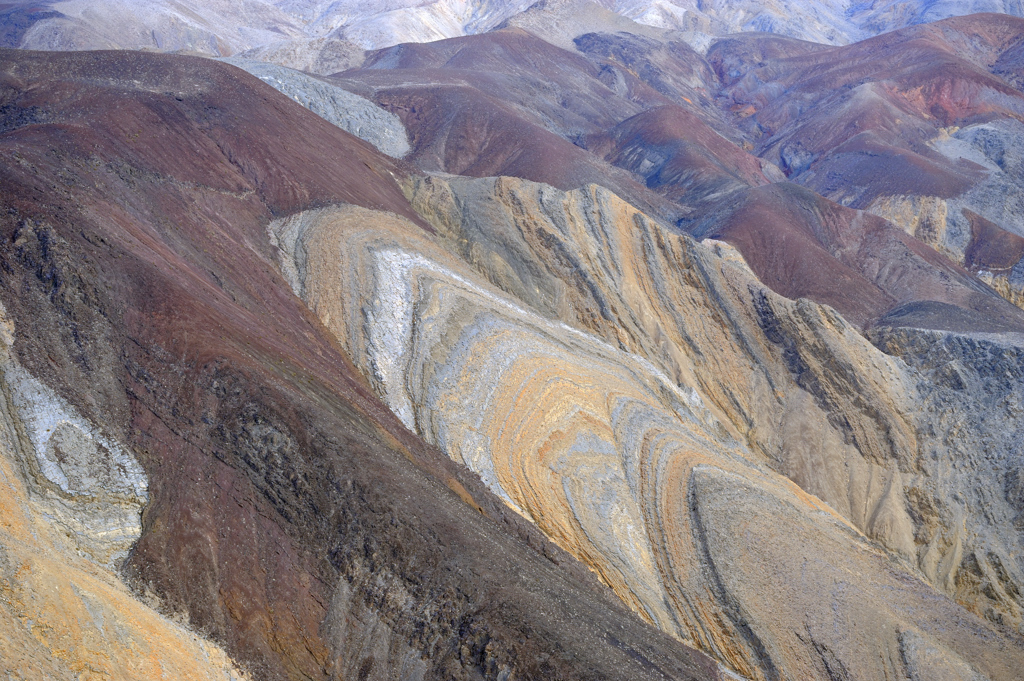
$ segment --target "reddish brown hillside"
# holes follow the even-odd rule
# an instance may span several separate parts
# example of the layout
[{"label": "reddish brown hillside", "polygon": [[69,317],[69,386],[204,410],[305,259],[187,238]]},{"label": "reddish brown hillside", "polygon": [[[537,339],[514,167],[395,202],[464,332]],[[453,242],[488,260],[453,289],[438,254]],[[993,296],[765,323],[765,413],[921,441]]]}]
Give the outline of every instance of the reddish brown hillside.
[{"label": "reddish brown hillside", "polygon": [[150,480],[142,537],[125,567],[131,582],[217,641],[261,679],[391,678],[409,667],[434,678],[466,679],[509,672],[516,678],[718,678],[714,664],[636,619],[582,569],[486,491],[479,480],[415,437],[372,395],[345,356],[279,276],[265,229],[270,218],[310,206],[346,201],[415,217],[393,179],[406,170],[235,68],[198,59],[130,53],[21,54],[0,51],[0,269],[0,296],[19,330],[15,348],[23,365],[137,454]]},{"label": "reddish brown hillside", "polygon": [[778,38],[736,36],[717,42],[707,54],[724,84],[729,108],[749,116],[745,124],[760,141],[759,154],[778,164],[792,177],[829,197],[859,208],[881,195],[924,194],[945,197],[957,196],[981,178],[976,165],[954,164],[925,145],[944,126],[963,125],[995,117],[1024,116],[1024,95],[994,71],[1012,72],[1013,55],[1024,37],[1024,20],[1002,15],[974,15],[901,30],[844,47],[825,48]]},{"label": "reddish brown hillside", "polygon": [[[839,206],[806,189],[786,182],[748,190],[702,221],[694,231],[698,236],[724,239],[737,246],[761,281],[788,298],[809,298],[832,306],[857,325],[867,326],[897,305],[922,301],[935,301],[945,304],[944,310],[956,309],[970,311],[976,322],[976,331],[1024,331],[1024,314],[961,268],[877,216]],[[928,328],[946,328],[941,313],[915,322]]]},{"label": "reddish brown hillside", "polygon": [[671,200],[687,205],[694,205],[716,200],[732,191],[768,183],[759,160],[719,134],[695,115],[681,107],[671,105],[651,109],[628,119],[605,133],[588,137],[586,146],[615,165],[632,171],[646,180],[647,186]]}]

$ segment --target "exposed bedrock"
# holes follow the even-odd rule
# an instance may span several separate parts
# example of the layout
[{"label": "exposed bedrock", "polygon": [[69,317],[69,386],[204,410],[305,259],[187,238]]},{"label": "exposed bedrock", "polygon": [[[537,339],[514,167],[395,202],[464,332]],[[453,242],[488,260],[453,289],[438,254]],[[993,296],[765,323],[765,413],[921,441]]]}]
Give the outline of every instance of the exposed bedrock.
[{"label": "exposed bedrock", "polygon": [[961,531],[982,524],[978,510],[954,501],[955,489],[988,483],[984,475],[948,476],[952,462],[923,463],[924,441],[949,435],[923,431],[916,402],[921,376],[901,361],[879,351],[830,308],[804,300],[788,302],[759,283],[733,248],[721,243],[700,244],[665,229],[598,186],[569,192],[510,178],[434,178],[410,184],[411,203],[438,232],[432,237],[402,218],[347,205],[302,213],[270,225],[287,279],[349,353],[378,394],[407,426],[479,474],[486,485],[561,546],[587,563],[642,617],[719,658],[726,666],[750,678],[834,678],[841,668],[852,678],[883,679],[894,670],[912,678],[938,678],[943,669],[972,669],[986,679],[1014,679],[1024,655],[1015,635],[964,611],[936,589],[977,604],[975,593],[953,589],[965,546],[990,546],[980,534]]},{"label": "exposed bedrock", "polygon": [[397,116],[383,109],[366,99],[320,79],[292,69],[273,64],[237,58],[229,58],[223,60],[250,73],[329,122],[372,144],[381,152],[396,158],[404,157],[410,150],[408,137],[401,121]]},{"label": "exposed bedrock", "polygon": [[887,219],[967,268],[1018,307],[1024,306],[1024,200],[1024,125],[1014,119],[1002,119],[943,130],[928,144],[951,162],[962,165],[969,164],[978,169],[979,176],[973,186],[954,196],[934,196],[926,194],[905,194],[876,197],[866,209]]},{"label": "exposed bedrock", "polygon": [[146,499],[146,479],[132,452],[104,435],[58,395],[23,369],[12,351],[16,327],[0,305],[0,666],[11,680],[52,679],[60,681],[93,677],[142,681],[164,677],[202,681],[229,681],[243,678],[222,649],[136,600],[114,572],[141,531],[141,508]]},{"label": "exposed bedrock", "polygon": [[[917,532],[919,539],[936,534],[946,535],[921,557],[921,568],[959,601],[990,620],[1021,630],[1024,569],[1019,556],[1021,530],[1024,526],[1024,484],[1020,473],[1024,458],[1024,337],[1014,334],[966,334],[913,329],[879,327],[872,331],[872,338],[882,350],[905,361],[919,378],[920,409],[918,429],[931,436],[923,439],[922,464],[939,490],[936,498],[945,502],[933,508],[918,505]],[[937,549],[945,542],[955,549],[941,556]]]},{"label": "exposed bedrock", "polygon": [[[358,204],[406,215],[421,231],[432,229],[411,207],[398,181],[409,170],[240,70],[211,60],[136,53],[37,53],[0,51],[0,91],[10,125],[0,139],[0,297],[15,328],[4,346],[0,416],[18,419],[21,475],[1,458],[0,511],[0,592],[0,631],[28,649],[27,677],[36,679],[31,656],[79,659],[72,679],[109,671],[111,678],[207,678],[194,642],[174,643],[121,587],[107,589],[124,611],[124,648],[120,618],[74,593],[107,594],[78,573],[85,551],[116,563],[126,544],[138,536],[120,571],[136,594],[221,645],[237,663],[259,680],[402,679],[718,679],[717,663],[640,620],[586,569],[503,504],[476,476],[409,431],[377,397],[331,336],[281,278],[265,225],[311,205]],[[68,498],[76,519],[89,521],[65,553],[26,573],[33,547],[69,531],[49,509]],[[51,534],[22,529],[17,500],[28,494],[39,509],[32,517]],[[178,651],[159,669],[162,642]],[[91,536],[115,527],[105,546]],[[103,502],[95,521],[84,512]]]},{"label": "exposed bedrock", "polygon": [[1019,18],[981,14],[908,28],[845,47],[831,49],[774,36],[730,36],[715,43],[707,57],[722,80],[726,102],[757,145],[757,153],[778,164],[792,180],[835,202],[882,216],[968,269],[1019,307],[1022,299],[1024,271],[1013,272],[1022,255],[1013,238],[1024,236],[1024,185],[1021,117],[1024,107],[1018,74],[1024,25]]}]

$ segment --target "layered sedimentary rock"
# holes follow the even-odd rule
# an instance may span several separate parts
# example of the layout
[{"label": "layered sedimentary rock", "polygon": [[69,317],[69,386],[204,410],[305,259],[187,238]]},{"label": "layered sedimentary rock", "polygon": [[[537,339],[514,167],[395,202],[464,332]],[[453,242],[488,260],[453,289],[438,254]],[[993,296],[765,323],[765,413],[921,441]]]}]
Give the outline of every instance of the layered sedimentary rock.
[{"label": "layered sedimentary rock", "polygon": [[[998,116],[1003,127],[1022,101],[1020,92],[988,69],[1021,38],[1021,22],[987,15],[947,21],[945,27],[918,27],[842,49],[762,34],[727,38],[714,44],[707,60],[671,36],[588,33],[575,38],[576,55],[514,29],[423,45],[403,45],[370,54],[363,68],[342,74],[333,81],[366,96],[403,119],[410,132],[413,150],[407,158],[422,169],[476,176],[511,175],[569,190],[591,183],[606,187],[656,219],[673,222],[696,236],[721,238],[739,247],[759,278],[783,296],[810,298],[833,306],[860,327],[871,324],[899,304],[932,300],[950,303],[954,308],[932,308],[932,328],[955,328],[956,307],[986,330],[1024,329],[1024,315],[993,296],[980,280],[990,281],[1015,301],[1005,265],[996,276],[985,257],[968,262],[954,246],[931,237],[933,220],[906,199],[939,209],[953,198],[991,222],[999,189],[1013,186],[1008,173],[996,174],[934,145],[941,129],[932,108],[950,120]],[[972,255],[999,249],[990,230],[976,230]],[[895,226],[837,204],[868,210],[899,222]],[[781,185],[784,174],[813,191]],[[971,230],[958,223],[949,235]],[[921,236],[907,240],[899,229]]]},{"label": "layered sedimentary rock", "polygon": [[226,681],[244,678],[222,649],[141,603],[120,582],[115,570],[141,531],[141,506],[146,498],[146,479],[132,453],[102,433],[21,366],[12,352],[17,330],[4,310],[0,308],[0,569],[0,665],[10,679],[78,679],[91,676],[141,680],[166,677],[204,681]]},{"label": "layered sedimentary rock", "polygon": [[933,300],[947,305],[935,308],[931,318],[917,320],[929,328],[954,329],[963,325],[957,318],[973,318],[976,331],[1024,331],[1024,315],[961,267],[879,217],[837,205],[797,185],[780,183],[744,191],[706,215],[692,228],[694,235],[729,240],[744,254],[760,279],[778,292],[789,297],[807,297],[833,306],[858,326],[869,325],[899,305]]},{"label": "layered sedimentary rock", "polygon": [[404,157],[410,150],[407,132],[397,116],[384,110],[365,99],[322,80],[291,69],[264,62],[256,62],[244,59],[229,58],[225,61],[250,73],[329,122],[370,143],[383,153],[396,158]]},{"label": "layered sedimentary rock", "polygon": [[[112,588],[101,598],[125,612],[114,570],[147,602],[220,644],[244,669],[263,679],[714,678],[727,675],[691,644],[748,679],[1015,679],[1024,661],[1020,397],[1024,314],[981,282],[1016,300],[1024,242],[1019,226],[1022,23],[989,15],[912,28],[844,49],[766,34],[723,38],[703,57],[678,30],[644,27],[596,9],[578,22],[546,2],[491,33],[371,51],[331,41],[362,24],[369,45],[401,30],[472,32],[497,24],[510,3],[363,4],[340,24],[330,14],[351,4],[282,3],[250,23],[284,40],[253,49],[290,63],[363,65],[325,80],[242,61],[258,78],[214,61],[135,54],[0,54],[0,294],[16,327],[2,366],[6,409],[22,447],[8,457],[24,485],[9,496],[50,528],[29,553],[73,552]],[[81,584],[18,568],[4,581],[18,650],[38,651],[20,633],[41,614],[23,603],[42,585]],[[199,52],[224,52],[214,25],[180,4],[148,7]],[[6,34],[19,39],[68,20],[34,7]],[[79,617],[79,602],[63,598],[54,620]],[[182,643],[185,666],[209,645]],[[712,27],[709,16],[686,19],[688,32]],[[111,646],[109,669],[131,648]],[[177,628],[158,634],[173,647]]]},{"label": "layered sedimentary rock", "polygon": [[[116,563],[134,532],[141,531],[119,573],[134,593],[221,645],[241,667],[259,679],[594,678],[631,679],[649,676],[707,681],[721,677],[714,662],[635,617],[583,567],[504,505],[471,473],[415,435],[376,397],[334,340],[281,279],[265,227],[272,219],[318,205],[356,204],[405,216],[422,232],[432,229],[409,205],[397,181],[411,171],[240,70],[209,60],[161,55],[110,53],[45,54],[0,52],[3,109],[0,139],[0,296],[14,325],[11,366],[4,366],[4,415],[22,422],[21,443],[39,441],[42,451],[22,451],[30,482],[44,486],[33,517],[50,535],[23,531],[17,504],[0,514],[3,531],[16,534],[4,559],[0,635],[17,638],[6,650],[29,651],[11,667],[32,675],[33,656],[68,659],[73,673],[159,677],[161,659],[169,676],[204,678],[225,659],[142,609],[107,571],[97,580],[78,579],[81,560],[42,563],[31,554],[54,534],[82,532],[70,545]],[[3,468],[14,492],[0,495],[0,505],[25,497],[23,478]],[[53,509],[67,500],[86,527],[63,524]],[[110,529],[107,553],[92,547]]]},{"label": "layered sedimentary rock", "polygon": [[[989,679],[1013,679],[1024,652],[1013,637],[970,615],[938,592],[960,597],[980,614],[998,610],[969,589],[955,589],[966,543],[1012,564],[1005,523],[982,534],[987,519],[957,494],[979,492],[1007,472],[1003,464],[957,473],[954,459],[921,457],[931,440],[917,404],[919,375],[875,348],[833,310],[807,301],[786,301],[760,284],[733,249],[723,244],[702,245],[667,231],[600,187],[566,193],[514,179],[434,179],[409,186],[413,204],[438,231],[433,238],[399,217],[348,206],[303,213],[271,225],[288,280],[348,351],[376,391],[409,427],[476,472],[506,503],[592,567],[635,611],[664,630],[692,642],[748,678],[831,678],[838,668],[857,678],[886,678],[892,668],[912,678],[951,678],[965,669]],[[1018,605],[998,609],[1012,628]]]}]

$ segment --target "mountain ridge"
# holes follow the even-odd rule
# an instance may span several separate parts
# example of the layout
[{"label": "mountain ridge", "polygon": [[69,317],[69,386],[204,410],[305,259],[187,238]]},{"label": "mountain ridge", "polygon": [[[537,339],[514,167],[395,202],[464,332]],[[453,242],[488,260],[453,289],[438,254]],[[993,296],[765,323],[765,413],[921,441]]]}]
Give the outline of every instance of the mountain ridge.
[{"label": "mountain ridge", "polygon": [[[0,51],[0,486],[0,663],[21,678],[97,675],[148,679],[162,664],[181,678],[356,679],[363,681],[577,679],[1014,681],[1024,660],[1024,429],[1024,272],[1023,19],[984,13],[914,24],[949,4],[823,3],[803,17],[807,32],[869,20],[911,24],[849,45],[822,45],[775,33],[726,33],[730,22],[788,31],[791,4],[703,3],[697,16],[682,2],[537,3],[405,2],[248,3],[229,17],[222,5],[150,5],[102,28],[118,40],[156,41],[214,52],[248,50],[224,60],[148,51]],[[74,22],[20,2],[0,6],[3,36],[81,37],[115,5],[63,4],[81,9]],[[362,49],[344,39],[405,32],[439,40]],[[312,73],[255,60],[272,57]]]},{"label": "mountain ridge", "polygon": [[[811,4],[786,0],[763,3],[725,1],[697,3],[692,0],[559,0],[499,2],[492,0],[395,0],[382,4],[351,0],[328,2],[320,0],[245,0],[238,9],[225,0],[206,2],[159,0],[142,8],[122,0],[104,0],[103,5],[91,0],[19,0],[0,7],[0,21],[5,27],[0,46],[30,49],[139,49],[254,58],[328,74],[357,64],[360,52],[410,42],[423,42],[481,33],[506,25],[534,26],[555,43],[565,39],[565,28],[572,26],[570,39],[595,29],[575,28],[580,16],[603,11],[609,13],[596,21],[607,30],[621,30],[631,25],[647,27],[631,32],[670,31],[704,51],[716,37],[738,32],[760,31],[840,46],[907,26],[965,14],[994,11],[1024,17],[1024,4],[991,0],[970,3],[930,2],[874,2],[870,4],[819,0]],[[544,32],[552,24],[563,25],[562,36]],[[594,22],[595,15],[582,21]]]}]

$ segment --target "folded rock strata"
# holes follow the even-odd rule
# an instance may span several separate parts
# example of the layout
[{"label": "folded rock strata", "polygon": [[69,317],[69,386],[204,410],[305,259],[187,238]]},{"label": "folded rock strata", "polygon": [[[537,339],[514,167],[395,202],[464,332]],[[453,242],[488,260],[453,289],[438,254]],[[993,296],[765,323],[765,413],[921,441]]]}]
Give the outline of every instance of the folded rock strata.
[{"label": "folded rock strata", "polygon": [[141,532],[140,507],[145,500],[147,481],[133,455],[74,412],[73,408],[21,367],[12,351],[16,328],[0,306],[0,588],[0,665],[9,678],[70,680],[93,677],[142,680],[165,677],[203,681],[241,681],[245,678],[222,649],[143,604],[122,584],[115,570]]},{"label": "folded rock strata", "polygon": [[[883,679],[894,668],[923,679],[966,668],[992,679],[1012,679],[1022,654],[1014,642],[934,590],[963,595],[919,566],[923,556],[942,555],[943,576],[959,573],[960,550],[947,544],[962,524],[979,524],[964,508],[956,519],[929,517],[935,534],[918,537],[919,506],[944,504],[959,485],[986,484],[986,477],[940,488],[921,468],[915,376],[903,363],[878,351],[834,311],[807,301],[787,301],[763,287],[728,245],[701,246],[656,224],[605,190],[593,187],[567,193],[515,179],[432,179],[409,185],[413,204],[438,231],[432,237],[400,217],[349,206],[306,212],[270,225],[292,287],[330,328],[376,390],[407,426],[473,470],[505,502],[594,569],[631,608],[659,627],[701,648],[747,678],[826,678],[840,667],[853,677]],[[862,650],[883,651],[867,660]]]},{"label": "folded rock strata", "polygon": [[[276,269],[266,223],[312,206],[350,203],[403,215],[422,232],[432,229],[412,208],[397,181],[411,171],[239,69],[210,60],[137,53],[0,53],[0,101],[4,101],[0,154],[0,297],[15,328],[4,373],[3,415],[22,420],[22,444],[42,425],[42,450],[14,455],[29,482],[0,464],[15,492],[0,494],[4,554],[0,635],[18,639],[0,651],[28,651],[9,666],[33,676],[33,657],[67,659],[77,677],[108,671],[113,678],[210,678],[224,657],[141,608],[109,570],[95,580],[79,579],[79,548],[116,563],[132,533],[142,529],[119,573],[135,594],[217,643],[255,679],[296,679],[663,678],[711,681],[721,677],[715,662],[637,619],[582,566],[504,505],[471,473],[412,433],[373,393],[328,332],[292,293]],[[99,520],[127,521],[104,549],[95,538],[114,524],[91,524],[72,542],[70,561],[31,558],[67,528],[46,515],[69,495],[76,513],[95,502]],[[51,534],[30,535],[15,501],[28,494],[39,501],[33,518]],[[45,488],[37,493],[18,490],[28,483]],[[48,422],[64,423],[45,438]]]},{"label": "folded rock strata", "polygon": [[[10,497],[52,526],[30,551],[82,554],[74,566],[101,575],[120,597],[113,568],[145,599],[217,642],[258,678],[728,678],[1015,679],[1021,666],[1024,495],[1020,467],[1023,314],[978,281],[985,278],[1013,301],[1024,240],[1011,225],[1019,204],[1020,21],[983,15],[905,31],[844,49],[761,35],[722,39],[705,59],[669,30],[594,33],[623,23],[595,11],[583,35],[566,29],[557,48],[519,29],[370,52],[363,68],[326,80],[244,62],[262,81],[220,63],[137,54],[0,54],[0,290],[17,328],[1,363],[6,413],[20,444],[8,458],[24,485]],[[55,581],[39,565],[4,581],[15,618],[38,618],[24,603],[26,573],[78,594],[75,574]],[[429,177],[345,133],[337,124],[399,154],[408,125],[411,164],[475,177]],[[501,12],[471,3],[455,32],[493,25]],[[212,662],[181,675],[229,668],[213,647],[196,638],[182,665],[209,649]],[[281,53],[327,50],[307,35]],[[56,643],[34,648],[12,622],[19,651],[57,650]],[[387,10],[414,19],[423,9],[398,3]],[[387,114],[330,83],[370,96]],[[299,3],[278,7],[317,22]],[[78,601],[61,597],[63,613],[80,613]],[[703,244],[671,228],[686,224]]]}]

